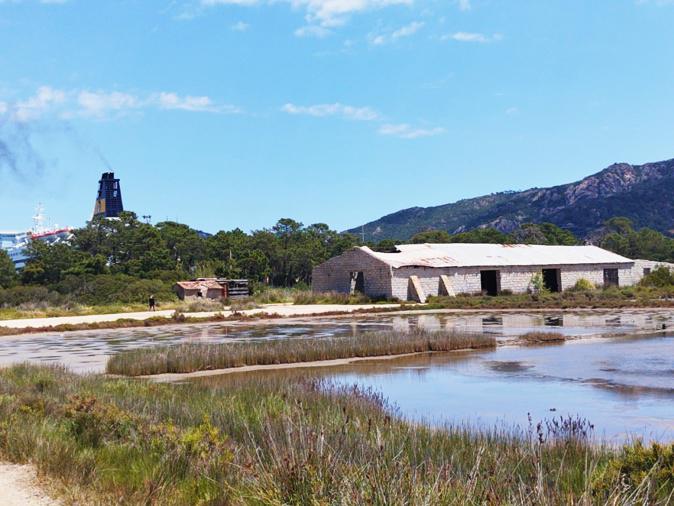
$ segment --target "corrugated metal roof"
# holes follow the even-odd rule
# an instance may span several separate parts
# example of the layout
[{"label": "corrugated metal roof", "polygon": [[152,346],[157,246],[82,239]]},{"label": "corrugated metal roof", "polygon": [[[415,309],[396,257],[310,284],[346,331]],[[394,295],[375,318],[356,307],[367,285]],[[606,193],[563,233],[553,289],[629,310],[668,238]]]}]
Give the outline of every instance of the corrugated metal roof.
[{"label": "corrugated metal roof", "polygon": [[480,244],[452,243],[450,244],[413,244],[396,246],[400,253],[382,253],[373,251],[367,247],[361,247],[362,250],[395,268],[410,266],[439,267],[476,267],[480,266],[491,267],[565,265],[600,264],[624,264],[634,262],[629,259],[595,246],[559,246]]},{"label": "corrugated metal roof", "polygon": [[192,290],[197,289],[197,290],[206,289],[221,289],[223,288],[221,284],[214,280],[200,280],[196,281],[182,281],[175,283],[184,289],[188,290]]}]

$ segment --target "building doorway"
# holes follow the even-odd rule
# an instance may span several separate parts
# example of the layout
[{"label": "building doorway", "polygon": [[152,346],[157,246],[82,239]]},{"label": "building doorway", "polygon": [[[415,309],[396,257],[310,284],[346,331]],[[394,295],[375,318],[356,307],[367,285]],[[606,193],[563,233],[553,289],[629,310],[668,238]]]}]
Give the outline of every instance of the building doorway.
[{"label": "building doorway", "polygon": [[547,290],[553,293],[557,293],[561,291],[561,269],[543,269],[542,272],[544,285]]},{"label": "building doorway", "polygon": [[604,269],[604,288],[613,287],[619,287],[619,270],[614,268],[609,269]]},{"label": "building doorway", "polygon": [[360,293],[364,294],[364,272],[351,272],[350,287],[350,294]]},{"label": "building doorway", "polygon": [[480,271],[481,279],[481,289],[482,293],[491,296],[496,296],[500,291],[500,271],[496,270],[487,270],[483,271]]}]

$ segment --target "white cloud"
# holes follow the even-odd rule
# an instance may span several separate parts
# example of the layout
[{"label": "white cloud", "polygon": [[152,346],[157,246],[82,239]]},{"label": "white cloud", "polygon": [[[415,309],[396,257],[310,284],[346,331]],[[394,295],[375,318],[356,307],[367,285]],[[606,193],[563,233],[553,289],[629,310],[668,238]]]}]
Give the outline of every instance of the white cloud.
[{"label": "white cloud", "polygon": [[242,32],[246,31],[250,28],[249,24],[242,21],[238,21],[238,22],[230,26],[231,30],[236,31]]},{"label": "white cloud", "polygon": [[13,115],[16,120],[20,122],[24,122],[39,118],[43,114],[53,107],[66,101],[66,92],[47,86],[41,86],[34,95],[24,100],[17,102],[13,108]]},{"label": "white cloud", "polygon": [[[48,4],[55,5],[64,4],[70,1],[68,0],[34,0],[33,3]],[[9,3],[22,3],[25,1],[29,1],[27,0],[0,0],[0,4]]]},{"label": "white cloud", "polygon": [[290,103],[286,103],[281,109],[283,112],[294,115],[306,115],[316,117],[321,117],[338,116],[347,119],[361,121],[373,121],[379,119],[380,115],[373,109],[369,107],[356,107],[339,103],[327,104],[320,104],[308,106],[300,106]]},{"label": "white cloud", "polygon": [[162,92],[152,97],[150,103],[157,103],[160,109],[173,110],[180,110],[194,112],[228,113],[232,114],[239,113],[242,111],[237,107],[232,105],[216,105],[208,96],[189,96],[181,97],[174,93],[166,92]]},{"label": "white cloud", "polygon": [[458,6],[461,11],[467,11],[471,9],[471,0],[458,0]]},{"label": "white cloud", "polygon": [[[277,4],[283,2],[289,4],[292,8],[304,11],[306,21],[309,26],[316,26],[327,29],[343,25],[351,15],[372,10],[377,10],[398,5],[412,5],[414,0],[200,0],[200,5],[204,7],[227,6],[248,6]],[[306,28],[298,30],[302,36],[310,33]]]},{"label": "white cloud", "polygon": [[115,92],[95,91],[80,91],[77,97],[77,102],[80,108],[78,113],[84,116],[103,117],[112,112],[122,113],[130,110],[139,108],[141,105],[140,101],[137,97],[130,94],[114,91]]},{"label": "white cloud", "polygon": [[393,31],[389,34],[370,34],[370,42],[375,45],[383,45],[390,42],[393,42],[399,39],[412,36],[424,27],[424,23],[422,22],[415,21],[398,29]]},{"label": "white cloud", "polygon": [[313,25],[307,25],[299,28],[295,30],[294,35],[301,38],[308,37],[322,38],[326,37],[330,35],[331,31],[321,26]]},{"label": "white cloud", "polygon": [[249,6],[255,5],[259,2],[256,0],[201,0],[201,4],[204,6],[230,5]]},{"label": "white cloud", "polygon": [[405,123],[399,124],[384,124],[379,129],[379,134],[387,136],[393,136],[405,139],[414,139],[439,135],[445,133],[445,129],[440,127],[428,128],[424,128],[414,127]]},{"label": "white cloud", "polygon": [[460,42],[483,43],[487,43],[494,42],[502,40],[502,35],[497,33],[492,35],[487,35],[482,33],[468,32],[456,32],[456,33],[445,35],[441,37],[441,40],[452,40]]},{"label": "white cloud", "polygon": [[23,123],[36,120],[48,115],[61,118],[86,117],[84,118],[104,119],[127,114],[132,111],[154,110],[172,110],[229,114],[241,113],[241,108],[227,104],[218,104],[206,96],[181,96],[172,92],[159,92],[141,96],[118,91],[93,90],[62,90],[42,85],[31,97],[13,102],[0,101],[0,115],[7,116],[10,120]]},{"label": "white cloud", "polygon": [[514,106],[507,108],[505,112],[506,115],[515,115],[519,114],[519,108]]}]

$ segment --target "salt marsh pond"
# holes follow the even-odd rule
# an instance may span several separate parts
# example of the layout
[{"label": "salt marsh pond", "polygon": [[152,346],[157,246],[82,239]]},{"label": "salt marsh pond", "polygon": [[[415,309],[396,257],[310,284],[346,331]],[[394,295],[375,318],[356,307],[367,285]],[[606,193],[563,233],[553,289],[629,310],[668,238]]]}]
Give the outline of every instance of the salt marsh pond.
[{"label": "salt marsh pond", "polygon": [[[402,331],[415,327],[489,333],[496,336],[500,346],[490,351],[425,355],[378,362],[367,362],[334,368],[272,373],[326,376],[339,383],[356,384],[378,390],[398,408],[402,416],[429,424],[461,423],[528,427],[529,417],[535,422],[562,416],[580,416],[593,422],[597,437],[618,443],[635,436],[656,440],[674,441],[674,312],[670,310],[653,311],[601,311],[528,313],[524,312],[447,313],[414,312],[339,318],[300,318],[251,323],[236,322],[147,328],[36,334],[0,338],[0,366],[23,362],[61,363],[79,372],[103,372],[108,355],[133,348],[182,343],[211,343],[247,340],[287,339],[329,339],[392,328]],[[533,330],[562,332],[568,339],[563,345],[515,346],[517,336]]]}]

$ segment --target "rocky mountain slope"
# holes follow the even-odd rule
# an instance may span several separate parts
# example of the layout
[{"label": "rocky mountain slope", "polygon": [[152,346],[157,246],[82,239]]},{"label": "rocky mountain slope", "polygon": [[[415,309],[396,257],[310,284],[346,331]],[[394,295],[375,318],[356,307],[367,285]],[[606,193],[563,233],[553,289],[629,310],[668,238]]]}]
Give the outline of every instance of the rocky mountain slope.
[{"label": "rocky mountain slope", "polygon": [[[364,225],[366,240],[377,241],[388,239],[404,240],[421,231],[437,229],[455,233],[481,227],[492,227],[504,232],[510,232],[523,223],[550,222],[570,230],[579,237],[586,238],[600,231],[604,222],[613,216],[625,216],[633,220],[636,227],[650,227],[674,236],[674,159],[642,165],[614,164],[598,173],[577,182],[548,188],[535,188],[519,192],[506,192],[474,198],[434,207],[416,207],[399,211]],[[358,226],[348,231],[360,235],[362,228]]]}]

